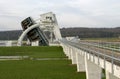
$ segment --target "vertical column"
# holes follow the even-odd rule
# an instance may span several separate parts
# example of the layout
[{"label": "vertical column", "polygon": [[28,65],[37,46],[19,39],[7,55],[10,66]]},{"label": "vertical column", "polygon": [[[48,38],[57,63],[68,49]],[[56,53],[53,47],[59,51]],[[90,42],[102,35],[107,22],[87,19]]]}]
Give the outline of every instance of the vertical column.
[{"label": "vertical column", "polygon": [[83,56],[79,54],[81,52],[76,52],[76,56],[77,68],[77,72],[85,72],[85,60],[84,56]]},{"label": "vertical column", "polygon": [[86,54],[85,55],[85,63],[86,71],[86,75],[87,79],[101,79],[102,68],[101,68],[97,65],[87,59]]},{"label": "vertical column", "polygon": [[115,77],[113,74],[107,71],[106,72],[106,79],[120,79],[120,78]]},{"label": "vertical column", "polygon": [[77,64],[76,59],[76,49],[74,48],[72,48],[72,53],[71,51],[72,55],[71,56],[72,60],[72,64]]},{"label": "vertical column", "polygon": [[69,48],[68,57],[68,59],[71,59],[71,56],[72,52],[71,54],[72,50],[70,46]]},{"label": "vertical column", "polygon": [[64,47],[63,47],[65,55],[68,56],[68,48],[65,44]]},{"label": "vertical column", "polygon": [[66,54],[69,58],[70,50],[68,46],[67,47],[66,45],[67,51],[66,49]]},{"label": "vertical column", "polygon": [[71,51],[69,46],[68,49],[67,54],[69,60],[71,57],[70,58],[71,54],[70,56],[71,52],[70,54]]},{"label": "vertical column", "polygon": [[67,50],[66,51],[66,55],[68,56],[70,51],[68,46],[66,46]]}]

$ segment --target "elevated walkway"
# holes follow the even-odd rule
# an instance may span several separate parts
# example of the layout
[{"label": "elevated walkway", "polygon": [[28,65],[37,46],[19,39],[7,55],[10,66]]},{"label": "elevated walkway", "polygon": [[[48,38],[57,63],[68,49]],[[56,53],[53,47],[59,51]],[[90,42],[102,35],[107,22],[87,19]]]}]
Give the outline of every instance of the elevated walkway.
[{"label": "elevated walkway", "polygon": [[60,41],[61,42],[61,46],[62,46],[65,53],[68,57],[68,58],[72,60],[72,64],[77,64],[77,71],[80,72],[86,72],[87,79],[101,79],[102,77],[102,69],[105,69],[106,75],[106,79],[120,79],[120,54],[116,53],[113,53],[117,55],[113,56],[110,53],[109,55],[110,51],[106,51],[102,49],[94,47],[81,43],[77,43],[68,41],[64,39]]}]

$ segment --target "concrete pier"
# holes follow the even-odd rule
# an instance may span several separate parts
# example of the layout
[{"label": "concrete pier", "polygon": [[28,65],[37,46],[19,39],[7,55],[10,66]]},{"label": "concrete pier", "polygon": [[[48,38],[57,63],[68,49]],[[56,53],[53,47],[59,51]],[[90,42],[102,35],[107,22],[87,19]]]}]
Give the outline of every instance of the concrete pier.
[{"label": "concrete pier", "polygon": [[86,55],[85,58],[85,64],[86,68],[85,66],[86,70],[86,78],[89,79],[101,79],[102,68],[91,62],[92,61],[87,60]]},{"label": "concrete pier", "polygon": [[[86,79],[102,79],[103,75],[102,73],[102,69],[105,69],[106,73],[105,76],[106,74],[106,79],[120,79],[120,66],[117,65],[113,63],[106,60],[106,58],[110,58],[111,59],[112,57],[101,54],[98,53],[100,52],[94,52],[96,53],[92,52],[91,52],[84,50],[81,49],[81,48],[74,46],[68,44],[70,43],[66,44],[63,43],[62,46],[63,44],[63,48],[65,53],[68,57],[68,59],[72,60],[72,64],[77,64],[77,72],[86,72]],[[101,55],[103,56],[101,59]],[[75,45],[74,43],[73,45]]]},{"label": "concrete pier", "polygon": [[78,53],[76,53],[76,57],[77,65],[77,72],[85,72],[85,58]]},{"label": "concrete pier", "polygon": [[77,64],[76,53],[77,53],[75,49],[74,51],[73,48],[71,54],[72,64]]},{"label": "concrete pier", "polygon": [[[106,72],[106,79],[120,79],[120,78],[119,78],[115,76],[111,73],[107,71]],[[120,73],[119,72],[119,74],[120,74]]]}]

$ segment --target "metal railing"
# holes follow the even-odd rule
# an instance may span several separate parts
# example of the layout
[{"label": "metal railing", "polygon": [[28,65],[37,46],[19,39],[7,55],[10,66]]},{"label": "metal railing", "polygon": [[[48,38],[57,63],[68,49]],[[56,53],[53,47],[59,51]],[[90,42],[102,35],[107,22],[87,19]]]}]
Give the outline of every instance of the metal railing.
[{"label": "metal railing", "polygon": [[92,45],[93,46],[102,48],[114,51],[116,51],[120,52],[120,42],[102,42],[104,41],[95,42],[83,41],[80,42],[83,43],[87,45]]},{"label": "metal railing", "polygon": [[[103,61],[107,61],[112,63],[112,68],[114,63],[115,64],[119,66],[120,66],[120,55],[117,57],[116,57],[113,55],[109,55],[105,53],[101,52],[98,50],[98,51],[90,48],[90,46],[86,44],[82,43],[77,43],[68,41],[64,39],[60,40],[60,42],[66,45],[68,45],[76,48],[87,52],[88,53],[94,55],[92,56],[97,56],[99,59],[99,57],[103,59],[105,60]],[[114,52],[114,54],[115,54],[115,53]]]}]

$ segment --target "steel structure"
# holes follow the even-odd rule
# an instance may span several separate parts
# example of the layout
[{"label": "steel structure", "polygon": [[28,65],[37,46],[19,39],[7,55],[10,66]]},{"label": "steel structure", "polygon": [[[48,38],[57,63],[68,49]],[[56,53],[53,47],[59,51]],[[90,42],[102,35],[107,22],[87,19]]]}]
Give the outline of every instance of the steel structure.
[{"label": "steel structure", "polygon": [[[58,25],[57,20],[55,14],[51,13],[53,12],[48,12],[50,13],[47,13],[40,15],[41,17],[38,23],[34,21],[34,20],[29,17],[22,21],[21,24],[23,29],[23,33],[22,34],[19,38],[18,40],[18,44],[16,45],[20,46],[22,45],[22,41],[25,36],[27,35],[27,37],[31,43],[36,41],[40,41],[38,42],[39,44],[37,45],[48,45],[49,43],[49,42],[58,41],[60,39],[62,39],[60,31]],[[43,31],[49,31],[51,33],[50,36],[50,41],[48,42],[48,40],[45,35]],[[54,34],[55,38],[53,36]]]}]

